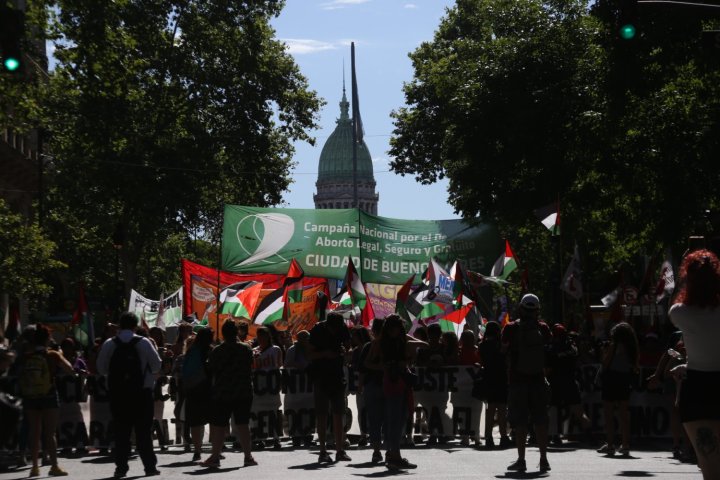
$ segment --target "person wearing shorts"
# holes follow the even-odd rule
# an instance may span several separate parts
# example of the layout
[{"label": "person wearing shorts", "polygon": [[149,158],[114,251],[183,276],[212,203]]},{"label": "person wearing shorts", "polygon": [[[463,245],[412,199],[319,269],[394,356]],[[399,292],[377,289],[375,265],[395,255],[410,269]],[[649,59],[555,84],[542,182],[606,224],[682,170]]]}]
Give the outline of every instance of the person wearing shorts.
[{"label": "person wearing shorts", "polygon": [[510,363],[508,373],[508,420],[513,427],[518,458],[514,463],[508,466],[508,470],[523,472],[527,470],[525,458],[525,446],[528,428],[528,419],[534,425],[540,456],[539,468],[541,472],[549,472],[550,466],[547,457],[548,433],[548,419],[549,386],[544,374],[545,352],[551,341],[552,335],[547,324],[539,320],[540,303],[538,297],[532,294],[527,294],[522,297],[519,307],[519,319],[507,324],[502,331],[502,341],[508,348]]},{"label": "person wearing shorts", "polygon": [[698,250],[687,255],[680,266],[680,290],[669,312],[672,323],[683,332],[683,340],[687,355],[687,364],[672,370],[683,380],[679,387],[679,406],[681,422],[694,448],[704,479],[720,479],[720,350],[717,346],[720,341],[720,262],[715,254],[707,250]]},{"label": "person wearing shorts", "polygon": [[240,444],[245,456],[244,466],[258,465],[251,453],[251,445],[249,425],[250,413],[253,397],[252,373],[253,353],[250,346],[238,341],[238,328],[233,320],[227,319],[223,325],[221,330],[224,341],[208,355],[208,369],[211,379],[210,415],[210,438],[212,446],[211,456],[199,465],[213,469],[220,468],[221,452],[231,416],[234,416]]}]

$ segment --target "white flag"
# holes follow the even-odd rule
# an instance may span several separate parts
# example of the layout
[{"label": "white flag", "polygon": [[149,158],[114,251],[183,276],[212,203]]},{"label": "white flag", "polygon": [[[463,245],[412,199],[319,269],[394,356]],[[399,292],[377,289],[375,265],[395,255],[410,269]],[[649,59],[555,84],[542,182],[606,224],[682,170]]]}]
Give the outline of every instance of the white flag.
[{"label": "white flag", "polygon": [[561,287],[562,290],[575,299],[580,299],[583,293],[582,286],[582,273],[578,247],[576,243],[573,256],[564,276]]},{"label": "white flag", "polygon": [[667,296],[671,295],[675,288],[674,272],[672,265],[671,253],[669,249],[666,249],[665,254],[665,259],[661,267],[658,283],[656,289],[656,302],[659,303]]}]

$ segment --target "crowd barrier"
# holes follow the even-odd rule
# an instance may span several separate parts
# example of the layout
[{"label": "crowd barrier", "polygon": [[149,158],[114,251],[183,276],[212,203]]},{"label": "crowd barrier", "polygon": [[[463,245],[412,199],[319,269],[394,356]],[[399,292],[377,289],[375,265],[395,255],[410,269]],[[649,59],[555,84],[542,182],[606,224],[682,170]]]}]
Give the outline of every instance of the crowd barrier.
[{"label": "crowd barrier", "polygon": [[[438,368],[416,368],[417,380],[414,386],[415,416],[408,423],[408,433],[416,435],[461,436],[476,437],[484,429],[483,403],[472,397],[473,382],[478,373],[474,366],[447,366]],[[303,437],[315,433],[315,418],[312,383],[304,371],[292,369],[267,370],[253,373],[254,397],[251,418],[251,430],[254,440],[284,437]],[[61,404],[59,413],[58,442],[60,447],[92,446],[103,448],[112,444],[112,427],[105,376],[85,376],[58,376],[57,385]],[[641,380],[652,373],[653,369],[644,369],[640,375],[630,401],[632,435],[638,437],[669,437],[670,401],[659,391],[648,391]],[[601,432],[603,428],[602,404],[599,390],[595,383],[599,364],[586,364],[577,368],[576,375],[582,394],[584,408],[592,423],[592,431]],[[360,423],[365,419],[363,401],[357,401],[359,373],[346,368],[348,402],[345,419],[345,430],[351,433],[361,433]],[[169,425],[175,424],[174,399],[168,393],[169,377],[159,377],[155,412],[160,434],[168,436]],[[580,428],[565,409],[550,408],[550,433],[580,433]],[[6,379],[4,390],[12,391],[14,381]]]}]

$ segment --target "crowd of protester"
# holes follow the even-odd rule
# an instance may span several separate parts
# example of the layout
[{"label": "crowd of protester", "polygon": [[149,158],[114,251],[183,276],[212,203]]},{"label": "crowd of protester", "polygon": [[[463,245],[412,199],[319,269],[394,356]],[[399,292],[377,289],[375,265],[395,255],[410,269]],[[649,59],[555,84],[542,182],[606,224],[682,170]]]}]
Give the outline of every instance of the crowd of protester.
[{"label": "crowd of protester", "polygon": [[[110,324],[86,356],[71,337],[54,344],[47,326],[30,324],[9,348],[0,349],[0,372],[5,378],[16,377],[13,393],[22,398],[22,418],[14,432],[2,432],[14,436],[21,466],[30,458],[30,477],[39,476],[41,461],[50,463],[49,476],[68,475],[59,465],[56,435],[59,402],[55,379],[56,375],[106,375],[114,428],[115,479],[128,475],[132,433],[146,476],[158,475],[153,435],[163,450],[169,443],[160,425],[167,397],[160,378],[168,378],[182,444],[199,466],[219,469],[231,434],[248,467],[258,463],[251,452],[267,446],[282,449],[281,436],[253,443],[249,426],[253,397],[253,370],[268,371],[283,367],[305,370],[313,385],[316,434],[290,437],[293,447],[316,446],[320,463],[351,461],[343,422],[348,403],[345,370],[348,366],[359,373],[355,400],[358,411],[364,411],[357,446],[371,446],[370,460],[391,470],[405,470],[417,467],[400,452],[415,441],[406,428],[417,413],[413,396],[414,368],[464,365],[483,369],[472,395],[486,405],[484,437],[460,435],[460,445],[489,449],[516,447],[518,456],[507,470],[526,472],[525,448],[529,438],[540,449],[539,471],[549,471],[548,444],[563,442],[561,437],[548,438],[548,406],[565,408],[591,439],[590,421],[585,412],[576,374],[578,362],[590,360],[601,364],[596,381],[602,392],[604,418],[618,421],[604,421],[605,443],[596,451],[606,455],[630,455],[629,401],[642,366],[655,368],[647,380],[648,388],[661,388],[672,412],[671,428],[673,456],[697,461],[706,478],[720,478],[719,457],[720,354],[716,347],[720,334],[720,263],[713,253],[704,250],[687,255],[681,268],[681,287],[670,313],[670,321],[679,329],[670,335],[665,349],[658,331],[637,331],[625,320],[608,326],[607,341],[592,344],[561,324],[541,321],[539,297],[526,293],[518,303],[513,320],[503,327],[496,321],[485,322],[477,333],[469,327],[459,332],[443,332],[439,324],[419,325],[409,335],[406,322],[396,315],[375,319],[369,328],[349,324],[342,315],[332,312],[309,331],[300,331],[292,343],[271,325],[257,328],[254,339],[248,340],[248,324],[230,319],[222,325],[219,342],[213,329],[182,324],[174,343],[166,344],[163,330],[138,328],[138,318],[132,313],[121,314],[117,325]],[[431,430],[425,441],[430,445],[447,442],[449,438]],[[202,460],[206,426],[209,430],[210,455]],[[89,445],[76,446],[76,455],[88,454]]]}]

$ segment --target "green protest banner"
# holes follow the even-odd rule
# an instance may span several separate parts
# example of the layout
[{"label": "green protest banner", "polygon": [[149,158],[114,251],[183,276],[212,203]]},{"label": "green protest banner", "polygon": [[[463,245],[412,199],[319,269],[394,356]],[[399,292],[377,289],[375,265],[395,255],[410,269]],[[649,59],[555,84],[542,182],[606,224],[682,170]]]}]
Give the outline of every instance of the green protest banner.
[{"label": "green protest banner", "polygon": [[412,273],[417,274],[417,282],[433,256],[445,264],[460,258],[470,270],[487,273],[503,246],[496,227],[486,224],[470,225],[460,220],[401,220],[375,216],[353,209],[335,209],[331,210],[263,208],[227,205],[225,209],[222,254],[223,269],[231,272],[286,273],[291,259],[295,258],[308,276],[343,279],[350,255],[364,282],[387,284],[403,284]]}]

